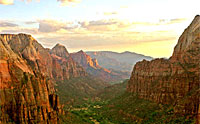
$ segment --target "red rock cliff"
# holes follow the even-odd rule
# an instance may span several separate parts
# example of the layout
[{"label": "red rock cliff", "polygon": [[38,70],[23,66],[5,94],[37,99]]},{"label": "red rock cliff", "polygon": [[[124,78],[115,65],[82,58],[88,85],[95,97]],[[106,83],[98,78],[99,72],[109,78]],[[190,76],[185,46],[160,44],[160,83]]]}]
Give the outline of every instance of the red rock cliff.
[{"label": "red rock cliff", "polygon": [[69,54],[67,50],[63,45],[58,44],[50,50],[50,53],[52,58],[53,66],[52,73],[54,78],[58,80],[60,80],[58,79],[64,80],[75,77],[85,76],[87,75],[84,69],[75,62]]},{"label": "red rock cliff", "polygon": [[46,49],[34,39],[31,35],[23,34],[13,35],[15,34],[2,34],[1,36],[8,44],[14,53],[15,52],[19,56],[27,61],[27,62],[35,72],[37,72],[41,73],[49,78],[57,80],[63,80],[68,79],[74,77],[84,76],[87,74],[86,73],[83,69],[83,68],[76,64],[69,56],[69,54],[64,46],[61,47],[61,45],[57,45],[51,50]]},{"label": "red rock cliff", "polygon": [[[21,54],[16,54],[15,51],[20,50],[20,46],[14,51],[10,46],[8,41],[17,36],[18,35],[4,35],[0,37],[0,123],[58,123],[59,121],[58,115],[63,113],[63,112],[59,103],[58,96],[54,94],[54,87],[52,82],[46,79],[44,75],[40,73],[35,71],[28,63],[25,59],[23,59]],[[57,99],[51,99],[51,97],[55,97]],[[34,53],[32,56],[36,55],[38,53]],[[21,39],[19,42],[23,42]],[[29,57],[32,59],[34,58]]]},{"label": "red rock cliff", "polygon": [[174,50],[173,56],[168,59],[157,59],[150,61],[142,60],[144,61],[139,62],[135,65],[129,82],[127,88],[128,91],[138,94],[139,97],[150,100],[160,103],[165,104],[172,104],[174,107],[176,112],[181,114],[190,116],[195,117],[199,120],[199,116],[200,94],[200,39],[200,16],[196,16],[192,22],[186,30],[182,33]]},{"label": "red rock cliff", "polygon": [[63,113],[62,107],[59,103],[59,99],[54,90],[54,85],[53,81],[58,80],[63,80],[68,79],[74,77],[85,76],[86,74],[83,68],[75,63],[69,55],[65,47],[58,45],[51,50],[43,48],[31,35],[23,34],[2,34],[0,37],[0,123],[45,123],[50,123],[55,124],[59,122],[59,114]]}]

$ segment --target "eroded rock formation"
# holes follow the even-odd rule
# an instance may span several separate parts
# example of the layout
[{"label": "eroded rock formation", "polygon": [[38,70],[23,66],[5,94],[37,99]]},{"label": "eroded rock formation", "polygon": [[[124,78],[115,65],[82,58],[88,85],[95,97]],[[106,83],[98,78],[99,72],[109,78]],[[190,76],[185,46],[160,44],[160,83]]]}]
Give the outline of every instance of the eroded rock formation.
[{"label": "eroded rock formation", "polygon": [[11,50],[15,53],[20,57],[26,60],[28,65],[30,65],[32,69],[36,72],[37,72],[41,73],[50,78],[57,80],[61,80],[68,79],[72,77],[74,77],[85,76],[86,74],[82,67],[81,67],[74,62],[69,55],[69,54],[64,46],[58,44],[51,50],[46,49],[34,39],[31,35],[23,34],[13,35],[15,34],[2,34],[1,36],[7,43],[9,47],[10,45]]},{"label": "eroded rock formation", "polygon": [[71,55],[74,61],[75,61],[83,67],[86,71],[86,72],[95,77],[100,78],[105,81],[107,82],[116,81],[122,80],[127,78],[127,75],[125,75],[121,73],[116,72],[112,72],[111,70],[101,67],[98,63],[97,59],[92,59],[91,57],[81,50],[82,51],[80,51],[76,53],[72,53]]},{"label": "eroded rock formation", "polygon": [[51,51],[50,51],[52,59],[53,65],[52,74],[55,79],[60,80],[60,79],[63,80],[69,79],[75,77],[85,76],[87,75],[84,69],[79,65],[75,62],[69,54],[66,48],[63,46],[59,44],[58,44],[54,47],[53,47]]},{"label": "eroded rock formation", "polygon": [[0,123],[50,123],[54,124],[59,122],[59,115],[63,113],[63,109],[59,103],[59,99],[54,90],[54,80],[63,80],[68,79],[74,77],[85,76],[86,74],[83,68],[76,64],[69,55],[65,47],[60,48],[60,45],[58,45],[51,50],[46,49],[41,46],[31,35],[23,34],[2,34],[0,37]]},{"label": "eroded rock formation", "polygon": [[150,61],[142,60],[144,61],[139,62],[135,65],[129,82],[127,88],[128,91],[138,94],[139,97],[142,98],[154,101],[158,103],[166,104],[170,104],[174,106],[175,112],[181,114],[185,115],[189,117],[197,117],[197,120],[199,120],[200,90],[200,16],[196,16],[192,22],[186,30],[183,33],[180,37],[174,51],[173,55],[168,59],[157,59]]}]

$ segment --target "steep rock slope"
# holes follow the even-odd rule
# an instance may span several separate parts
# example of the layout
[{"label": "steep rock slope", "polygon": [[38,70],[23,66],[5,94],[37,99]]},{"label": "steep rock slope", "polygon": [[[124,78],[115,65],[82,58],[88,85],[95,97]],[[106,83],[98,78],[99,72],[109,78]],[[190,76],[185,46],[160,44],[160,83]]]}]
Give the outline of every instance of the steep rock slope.
[{"label": "steep rock slope", "polygon": [[[0,37],[0,123],[55,123],[59,122],[58,115],[63,113],[60,105],[59,104],[59,100],[58,96],[54,94],[54,87],[51,81],[49,81],[40,73],[35,71],[28,65],[27,61],[23,59],[20,55],[15,53],[16,51],[12,50],[8,41],[17,35],[4,35]],[[21,49],[19,45],[17,49]]]},{"label": "steep rock slope", "polygon": [[57,80],[61,80],[68,79],[72,77],[77,77],[86,75],[85,71],[79,66],[70,58],[68,53],[65,47],[60,48],[58,44],[55,48],[51,50],[46,49],[34,39],[31,35],[23,34],[13,35],[15,34],[1,34],[2,38],[7,42],[13,51],[14,52],[27,61],[28,65],[30,65],[33,70],[35,71],[43,74],[49,78]]},{"label": "steep rock slope", "polygon": [[197,124],[200,119],[199,117],[200,115],[199,107],[200,103],[200,43],[200,16],[196,16],[192,22],[179,38],[178,43],[174,49],[173,55],[168,59],[157,59],[150,61],[145,61],[139,62],[135,65],[129,82],[127,88],[128,91],[138,94],[139,97],[142,98],[154,101],[158,103],[169,104],[173,105],[175,112],[189,117],[197,117]]},{"label": "steep rock slope", "polygon": [[67,50],[63,45],[58,44],[50,50],[50,53],[52,58],[52,62],[54,66],[53,67],[52,73],[54,78],[56,78],[58,80],[64,80],[76,77],[85,76],[87,75],[84,69],[75,62],[69,54]]},{"label": "steep rock slope", "polygon": [[151,58],[153,57],[146,56],[132,52],[126,52],[120,53],[108,51],[90,51],[86,52],[86,53],[93,58],[96,58],[99,62],[99,63],[102,67],[118,71],[130,72],[133,70],[131,70],[135,63],[144,59],[149,60],[153,59]]},{"label": "steep rock slope", "polygon": [[59,97],[55,94],[54,85],[55,81],[69,80],[70,78],[86,76],[87,75],[83,68],[77,64],[72,59],[64,46],[57,44],[52,50],[46,49],[34,39],[31,35],[23,34],[1,34],[0,37],[0,123],[55,123],[59,122],[59,114],[63,113],[62,107],[59,103]]},{"label": "steep rock slope", "polygon": [[71,55],[74,61],[75,61],[83,67],[87,72],[93,76],[94,76],[108,82],[113,81],[118,81],[128,78],[128,75],[120,73],[117,73],[102,67],[99,65],[97,59],[92,59],[91,57],[81,50],[82,51],[80,51],[76,53],[71,53]]}]

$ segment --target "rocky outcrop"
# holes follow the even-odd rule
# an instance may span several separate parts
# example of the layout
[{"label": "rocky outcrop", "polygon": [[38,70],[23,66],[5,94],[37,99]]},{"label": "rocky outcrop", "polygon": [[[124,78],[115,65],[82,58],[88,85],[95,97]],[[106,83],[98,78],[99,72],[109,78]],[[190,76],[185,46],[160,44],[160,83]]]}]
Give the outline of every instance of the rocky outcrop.
[{"label": "rocky outcrop", "polygon": [[41,73],[49,78],[57,80],[63,80],[75,77],[84,76],[86,75],[86,73],[83,69],[83,68],[76,64],[71,58],[65,47],[59,44],[56,45],[52,50],[46,49],[34,39],[31,35],[23,34],[17,34],[19,35],[11,34],[2,34],[1,36],[8,44],[13,52],[17,53],[18,55],[19,56],[26,60],[27,62],[35,72],[37,72]]},{"label": "rocky outcrop", "polygon": [[81,65],[81,66],[85,68],[90,67],[91,67],[96,69],[101,67],[97,64],[97,67],[94,62],[94,61],[91,57],[81,50],[82,51],[80,51],[76,53],[71,53],[71,55],[74,61],[75,61]]},{"label": "rocky outcrop", "polygon": [[[59,100],[55,100],[50,99],[50,96],[56,96],[54,93],[54,88],[53,83],[49,80],[42,74],[33,70],[28,64],[28,62],[24,59],[20,53],[16,54],[14,50],[10,46],[8,41],[15,37],[15,35],[5,35],[0,37],[0,93],[0,123],[58,123],[59,121],[58,115],[63,113],[62,107],[58,104],[55,105],[51,103],[58,101]],[[20,50],[20,46],[18,46],[16,50]]]},{"label": "rocky outcrop", "polygon": [[173,55],[168,59],[157,59],[150,61],[142,60],[144,61],[139,62],[135,65],[129,82],[127,88],[128,91],[138,94],[139,97],[142,98],[154,101],[158,103],[166,104],[170,104],[174,106],[175,112],[190,117],[197,117],[197,120],[199,120],[200,90],[200,16],[196,16],[192,23],[189,26],[183,33],[179,39],[178,43],[174,49]]},{"label": "rocky outcrop", "polygon": [[[58,97],[58,96],[54,94],[53,86],[51,82],[47,81],[43,76],[39,74],[35,75],[32,75],[28,73],[24,73],[22,77],[21,78],[17,78],[13,80],[8,84],[11,85],[7,88],[0,88],[0,104],[1,108],[0,113],[0,122],[5,123],[37,123],[57,123],[61,120],[59,120],[59,115],[64,114],[63,110],[59,104]],[[51,99],[52,96],[58,98],[56,99]],[[2,81],[1,84],[3,83]]]},{"label": "rocky outcrop", "polygon": [[109,82],[116,81],[120,81],[127,78],[127,75],[124,75],[120,73],[114,72],[100,66],[98,63],[97,59],[92,59],[91,57],[81,50],[82,51],[80,51],[76,53],[71,53],[70,55],[72,56],[73,60],[77,62],[80,65],[86,70],[86,72],[95,77],[102,79],[104,81]]},{"label": "rocky outcrop", "polygon": [[83,68],[76,64],[70,56],[64,46],[58,45],[51,50],[43,48],[31,35],[23,34],[2,34],[0,37],[0,123],[45,123],[50,123],[54,124],[59,123],[59,115],[64,113],[62,107],[59,103],[59,97],[55,93],[54,86],[55,80],[62,80],[69,79],[75,77],[85,76],[86,74]]},{"label": "rocky outcrop", "polygon": [[55,44],[57,45],[51,49],[50,53],[54,54],[60,57],[65,58],[67,59],[69,56],[69,54],[66,48],[64,48],[66,47],[62,45],[58,43],[59,44]]},{"label": "rocky outcrop", "polygon": [[56,45],[56,46],[51,49],[53,50],[50,50],[51,55],[54,67],[53,65],[53,68],[52,73],[54,78],[58,80],[65,80],[76,77],[85,76],[87,75],[84,69],[75,62],[72,58],[67,51],[65,47],[59,44]]}]

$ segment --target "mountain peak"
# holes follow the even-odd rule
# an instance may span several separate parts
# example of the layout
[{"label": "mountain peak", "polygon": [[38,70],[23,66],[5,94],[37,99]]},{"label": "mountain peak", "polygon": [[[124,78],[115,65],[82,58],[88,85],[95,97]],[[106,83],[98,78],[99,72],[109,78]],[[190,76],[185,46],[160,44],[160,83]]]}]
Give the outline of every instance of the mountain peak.
[{"label": "mountain peak", "polygon": [[35,41],[35,40],[30,34],[20,33],[18,34],[0,34],[0,35],[4,40],[8,42],[9,41],[15,37],[16,38],[20,39],[25,43],[26,42]]},{"label": "mountain peak", "polygon": [[65,47],[65,46],[59,43],[58,43],[54,46],[57,47]]},{"label": "mountain peak", "polygon": [[79,51],[77,52],[79,53],[86,53],[82,50],[81,50]]},{"label": "mountain peak", "polygon": [[129,51],[126,51],[122,52],[122,54],[129,54],[133,53]]},{"label": "mountain peak", "polygon": [[200,15],[196,15],[195,18],[199,18],[200,16]]},{"label": "mountain peak", "polygon": [[200,22],[200,15],[196,15],[193,20],[189,27],[192,25],[199,24]]},{"label": "mountain peak", "polygon": [[80,50],[80,51],[76,53],[72,53],[71,55],[75,62],[76,61],[77,62],[85,68],[91,67],[94,68],[101,68],[98,63],[97,59],[95,59],[97,58],[93,59],[88,55],[84,52],[82,51],[84,50]]},{"label": "mountain peak", "polygon": [[65,46],[58,43],[51,49],[50,53],[53,54],[54,54],[60,57],[68,58],[69,56],[69,54]]},{"label": "mountain peak", "polygon": [[88,55],[82,50],[79,51],[75,54],[78,54],[82,56],[86,56],[84,57],[88,58]]},{"label": "mountain peak", "polygon": [[178,58],[177,57],[182,54],[183,54],[187,51],[191,51],[197,49],[195,48],[199,46],[194,44],[198,44],[200,41],[196,39],[199,39],[200,37],[199,32],[200,34],[200,17],[198,14],[193,20],[190,25],[186,28],[180,37],[177,44],[174,49],[174,52],[172,57]]}]

